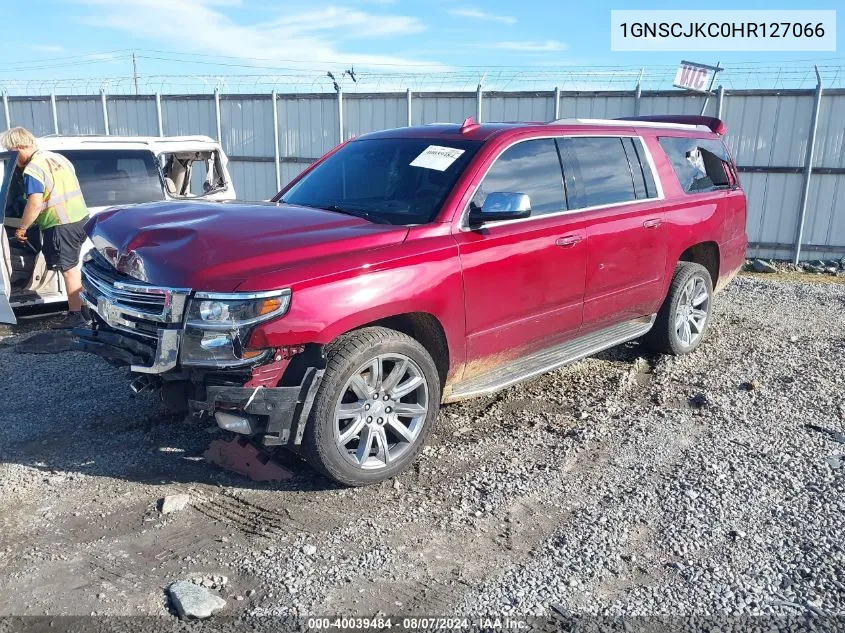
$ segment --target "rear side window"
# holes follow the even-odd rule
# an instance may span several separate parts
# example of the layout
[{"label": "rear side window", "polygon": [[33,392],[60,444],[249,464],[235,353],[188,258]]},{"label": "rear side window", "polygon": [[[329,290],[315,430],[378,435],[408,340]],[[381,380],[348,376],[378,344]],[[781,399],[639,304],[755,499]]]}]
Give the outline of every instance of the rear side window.
[{"label": "rear side window", "polygon": [[723,144],[718,140],[675,137],[659,137],[659,143],[667,156],[685,193],[700,193],[731,186],[731,171],[730,160]]},{"label": "rear side window", "polygon": [[[570,207],[574,209],[625,202],[637,199],[633,169],[621,137],[570,137],[560,139],[561,155],[563,161]],[[638,187],[644,195],[646,191],[644,178],[639,165],[636,165]]]},{"label": "rear side window", "polygon": [[567,208],[560,162],[554,140],[550,139],[536,139],[521,142],[509,148],[495,161],[477,190],[471,203],[475,207],[480,209],[489,193],[498,192],[521,193],[527,194],[530,199],[532,216],[558,212]]}]

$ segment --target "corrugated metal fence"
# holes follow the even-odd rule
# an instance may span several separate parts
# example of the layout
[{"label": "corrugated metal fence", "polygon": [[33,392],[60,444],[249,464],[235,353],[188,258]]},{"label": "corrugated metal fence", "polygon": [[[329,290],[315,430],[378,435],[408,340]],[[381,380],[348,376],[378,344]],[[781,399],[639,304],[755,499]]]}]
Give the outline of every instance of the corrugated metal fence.
[{"label": "corrugated metal fence", "polygon": [[[1,107],[6,126],[23,125],[38,135],[57,134],[168,135],[203,134],[220,139],[231,161],[230,168],[240,199],[266,199],[343,138],[387,128],[446,121],[457,122],[472,114],[484,121],[547,121],[557,118],[613,118],[638,114],[699,114],[704,98],[673,91],[647,92],[554,92],[435,92],[315,94],[88,96],[4,97]],[[816,94],[814,90],[731,90],[709,100],[706,114],[719,115],[728,123],[728,142],[735,156],[749,200],[748,232],[754,256],[786,258],[793,257],[805,184],[809,183],[801,253],[802,260],[845,256],[845,89],[826,90],[821,98],[812,169],[806,170]]]}]

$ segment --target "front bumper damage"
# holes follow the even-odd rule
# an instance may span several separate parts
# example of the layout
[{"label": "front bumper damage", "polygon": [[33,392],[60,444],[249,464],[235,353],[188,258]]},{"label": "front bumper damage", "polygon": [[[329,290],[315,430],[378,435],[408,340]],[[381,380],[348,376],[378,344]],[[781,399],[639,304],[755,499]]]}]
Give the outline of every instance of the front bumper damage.
[{"label": "front bumper damage", "polygon": [[[234,372],[215,370],[186,369],[177,367],[158,374],[140,373],[131,384],[136,391],[159,388],[165,401],[175,393],[183,400],[187,411],[199,418],[212,417],[221,428],[252,438],[265,446],[296,445],[301,443],[308,417],[323,375],[323,370],[319,363],[303,369],[297,385],[277,386],[292,360],[303,348],[277,351],[274,362]],[[129,366],[134,373],[138,366],[150,367],[161,354],[158,343],[133,334],[117,330],[95,317],[95,325],[92,329],[78,328],[73,330],[74,349],[95,354],[118,366]]]},{"label": "front bumper damage", "polygon": [[168,410],[213,417],[220,427],[252,438],[268,446],[300,443],[315,394],[323,375],[324,361],[321,351],[308,346],[284,347],[270,350],[256,359],[215,367],[180,363],[180,351],[185,333],[185,319],[191,293],[191,289],[156,286],[130,278],[116,271],[98,251],[92,251],[92,257],[82,268],[82,300],[92,313],[94,323],[91,329],[73,330],[74,349],[95,354],[114,364],[128,367],[135,376],[131,386],[136,391],[158,388]]},{"label": "front bumper damage", "polygon": [[207,386],[205,400],[189,400],[190,411],[199,416],[210,413],[222,429],[259,438],[264,446],[274,446],[301,443],[307,421],[323,372],[314,368],[309,368],[299,386],[265,387],[261,385],[253,387]]}]

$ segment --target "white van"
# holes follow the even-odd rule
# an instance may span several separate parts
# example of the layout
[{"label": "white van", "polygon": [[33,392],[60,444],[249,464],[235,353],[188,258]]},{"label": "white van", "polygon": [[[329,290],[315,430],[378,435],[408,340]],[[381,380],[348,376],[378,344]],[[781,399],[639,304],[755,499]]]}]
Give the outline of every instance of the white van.
[{"label": "white van", "polygon": [[[38,139],[38,148],[63,154],[74,166],[89,212],[93,215],[110,207],[162,200],[200,199],[214,201],[233,200],[236,194],[227,168],[227,159],[219,143],[205,136],[154,137],[79,136],[47,136]],[[29,231],[29,243],[23,244],[14,239],[14,230],[19,226],[25,204],[21,171],[16,169],[9,182],[3,221],[5,235],[0,236],[0,248],[11,308],[67,301],[62,276],[55,271],[47,270],[43,256],[40,252],[40,233],[36,227]],[[92,245],[87,241],[82,250],[83,255]],[[0,165],[0,175],[4,172],[5,165]]]}]

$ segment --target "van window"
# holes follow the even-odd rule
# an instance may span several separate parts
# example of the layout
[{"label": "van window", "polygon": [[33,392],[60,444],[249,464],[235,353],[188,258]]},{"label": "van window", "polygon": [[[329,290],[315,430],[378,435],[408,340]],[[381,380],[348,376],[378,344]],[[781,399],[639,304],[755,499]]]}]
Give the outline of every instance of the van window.
[{"label": "van window", "polygon": [[147,150],[62,150],[57,152],[66,157],[73,164],[87,207],[111,206],[163,200],[164,196],[160,175],[153,153]]},{"label": "van window", "polygon": [[160,157],[162,171],[167,192],[171,197],[200,197],[219,192],[227,187],[219,154],[215,151],[188,151],[186,152],[164,153]]},{"label": "van window", "polygon": [[668,158],[685,193],[699,193],[731,186],[731,170],[729,157],[722,143],[716,140],[675,137],[660,137],[658,141]]},{"label": "van window", "polygon": [[637,199],[631,167],[621,137],[570,137],[559,140],[563,162],[570,207],[574,209],[625,202]]},{"label": "van window", "polygon": [[498,192],[522,193],[528,195],[530,199],[532,216],[541,215],[566,210],[567,207],[560,162],[554,140],[550,139],[536,139],[521,142],[507,149],[497,158],[474,195],[471,205],[480,209],[489,193]]}]

